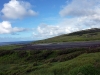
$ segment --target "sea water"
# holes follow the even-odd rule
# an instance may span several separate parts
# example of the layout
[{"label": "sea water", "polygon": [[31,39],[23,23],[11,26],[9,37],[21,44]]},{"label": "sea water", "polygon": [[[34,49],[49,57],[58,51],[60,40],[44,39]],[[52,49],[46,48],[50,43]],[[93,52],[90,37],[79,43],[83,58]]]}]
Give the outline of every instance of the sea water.
[{"label": "sea water", "polygon": [[0,46],[6,45],[17,44],[27,44],[32,42],[34,41],[21,41],[17,42],[0,42]]}]

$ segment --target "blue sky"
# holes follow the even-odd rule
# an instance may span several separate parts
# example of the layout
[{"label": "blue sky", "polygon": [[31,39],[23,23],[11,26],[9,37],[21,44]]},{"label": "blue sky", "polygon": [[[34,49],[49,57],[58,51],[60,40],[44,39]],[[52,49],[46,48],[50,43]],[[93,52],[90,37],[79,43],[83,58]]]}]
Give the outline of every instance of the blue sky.
[{"label": "blue sky", "polygon": [[100,1],[98,0],[51,0],[53,1],[49,0],[2,0],[4,1],[0,1],[0,42],[18,41],[25,41],[34,40],[43,39],[59,35],[64,34],[65,34],[80,30],[92,28],[99,28],[100,26],[99,24],[100,20]]}]

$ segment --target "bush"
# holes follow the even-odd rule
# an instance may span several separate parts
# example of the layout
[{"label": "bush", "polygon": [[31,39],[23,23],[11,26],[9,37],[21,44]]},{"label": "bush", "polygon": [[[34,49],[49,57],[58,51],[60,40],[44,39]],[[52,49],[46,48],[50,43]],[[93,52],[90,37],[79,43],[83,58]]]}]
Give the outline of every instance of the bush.
[{"label": "bush", "polygon": [[[53,52],[48,50],[44,50],[40,52],[39,50],[38,54],[33,54],[34,53],[34,51],[31,52],[30,50],[30,52],[31,54],[26,58],[25,61],[41,61],[41,60],[45,60],[46,58],[48,58],[49,55]],[[32,52],[33,52],[33,53]]]},{"label": "bush", "polygon": [[41,50],[30,50],[29,53],[30,51],[30,55],[38,54],[41,53]]},{"label": "bush", "polygon": [[91,53],[100,52],[100,48],[99,47],[97,48],[93,47],[95,48],[90,48],[87,50],[86,51],[87,53]]},{"label": "bush", "polygon": [[50,63],[53,62],[61,62],[72,59],[84,53],[84,51],[76,51],[78,52],[74,52],[69,54],[65,54],[58,56],[54,58],[51,58],[45,61],[46,62]]},{"label": "bush", "polygon": [[0,56],[9,55],[14,53],[14,51],[10,50],[0,50]]},{"label": "bush", "polygon": [[45,63],[50,63],[58,61],[54,58],[49,58],[51,59],[45,60]]},{"label": "bush", "polygon": [[84,66],[77,67],[73,69],[69,72],[69,75],[99,75],[100,73],[100,71],[91,64],[86,64],[88,65],[82,65]]},{"label": "bush", "polygon": [[43,52],[38,55],[40,60],[48,58],[49,55],[53,53],[52,52],[51,50],[44,50]]},{"label": "bush", "polygon": [[17,54],[19,58],[20,56],[22,58],[23,57],[27,57],[28,55],[29,54],[25,51],[24,50],[20,51],[16,51]]}]

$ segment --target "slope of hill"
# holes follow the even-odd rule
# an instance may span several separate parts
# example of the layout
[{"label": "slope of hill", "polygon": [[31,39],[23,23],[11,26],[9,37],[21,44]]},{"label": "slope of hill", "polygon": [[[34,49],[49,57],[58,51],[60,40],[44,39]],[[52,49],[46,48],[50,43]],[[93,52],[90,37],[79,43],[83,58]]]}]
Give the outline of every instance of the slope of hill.
[{"label": "slope of hill", "polygon": [[64,42],[69,42],[73,41],[71,42],[76,41],[89,41],[93,40],[91,41],[96,40],[100,40],[100,29],[98,28],[91,28],[93,29],[89,29],[75,32],[69,34],[65,34],[58,36],[46,39],[33,42],[34,43],[51,43]]},{"label": "slope of hill", "polygon": [[13,46],[4,46],[0,47],[0,75],[100,75],[100,47],[94,48],[78,48],[62,50],[12,50],[18,46],[11,45]]}]

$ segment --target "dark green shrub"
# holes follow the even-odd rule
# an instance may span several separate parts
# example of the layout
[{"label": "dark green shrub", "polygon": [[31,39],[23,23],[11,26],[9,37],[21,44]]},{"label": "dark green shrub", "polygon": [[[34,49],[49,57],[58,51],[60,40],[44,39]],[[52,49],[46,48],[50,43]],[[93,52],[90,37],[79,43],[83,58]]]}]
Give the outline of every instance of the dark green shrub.
[{"label": "dark green shrub", "polygon": [[51,62],[49,63],[54,62],[61,62],[72,59],[84,53],[84,51],[76,51],[78,52],[74,52],[69,54],[65,54],[58,56],[57,57],[46,60],[45,62]]},{"label": "dark green shrub", "polygon": [[22,58],[23,57],[27,57],[28,55],[29,54],[25,51],[24,50],[20,51],[16,51],[17,54],[19,58],[20,56]]},{"label": "dark green shrub", "polygon": [[[31,56],[31,54],[24,60],[27,61],[32,61],[30,62],[35,61],[33,62],[38,61],[45,60],[47,57],[48,59],[48,57],[52,52],[53,51],[44,50],[43,51],[37,54],[32,54]],[[30,50],[30,52],[31,52],[31,51]]]},{"label": "dark green shrub", "polygon": [[14,51],[10,50],[0,50],[0,56],[9,55],[14,53]]},{"label": "dark green shrub", "polygon": [[97,48],[93,47],[95,48],[91,48],[91,47],[87,50],[86,51],[87,53],[91,53],[100,52],[100,48],[99,47]]},{"label": "dark green shrub", "polygon": [[73,48],[71,49],[59,50],[57,50],[57,55],[60,55],[72,53],[78,51],[85,51],[86,48]]},{"label": "dark green shrub", "polygon": [[45,63],[50,63],[58,61],[54,58],[49,58],[51,59],[45,60]]},{"label": "dark green shrub", "polygon": [[99,75],[100,73],[100,71],[91,64],[86,64],[88,65],[82,65],[84,66],[77,67],[73,69],[69,72],[69,75]]},{"label": "dark green shrub", "polygon": [[39,63],[35,62],[34,61],[33,66],[37,66],[38,64]]},{"label": "dark green shrub", "polygon": [[30,55],[38,54],[41,53],[41,50],[30,50],[29,53],[30,51]]},{"label": "dark green shrub", "polygon": [[49,55],[53,53],[52,52],[51,50],[43,50],[43,52],[39,54],[38,55],[38,56],[40,60],[48,58]]}]

